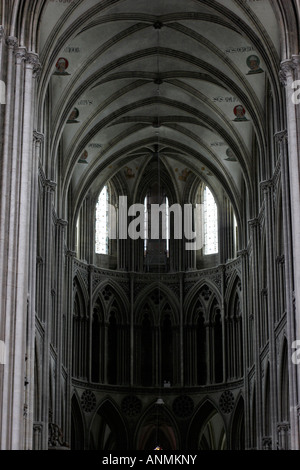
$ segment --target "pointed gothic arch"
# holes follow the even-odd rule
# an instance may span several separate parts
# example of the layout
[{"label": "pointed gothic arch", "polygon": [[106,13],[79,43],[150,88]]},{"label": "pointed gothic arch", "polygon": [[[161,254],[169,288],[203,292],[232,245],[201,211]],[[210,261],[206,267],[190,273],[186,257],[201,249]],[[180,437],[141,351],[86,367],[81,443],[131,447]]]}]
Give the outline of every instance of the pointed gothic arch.
[{"label": "pointed gothic arch", "polygon": [[120,411],[114,401],[108,398],[102,401],[94,415],[89,428],[89,438],[90,446],[89,450],[114,451],[124,451],[128,449],[128,429]]},{"label": "pointed gothic arch", "polygon": [[217,408],[209,398],[205,398],[200,405],[194,415],[188,430],[187,437],[187,448],[191,450],[226,450],[228,437],[225,424],[221,415]]},{"label": "pointed gothic arch", "polygon": [[75,391],[72,396],[71,405],[71,450],[74,451],[85,450],[85,429],[84,420],[78,398],[78,397]]},{"label": "pointed gothic arch", "polygon": [[237,404],[235,408],[232,422],[231,427],[231,438],[232,442],[231,447],[232,450],[245,450],[245,409],[244,400],[241,395],[237,401]]},{"label": "pointed gothic arch", "polygon": [[166,404],[161,404],[151,403],[146,409],[140,418],[137,424],[134,438],[136,449],[146,451],[153,451],[158,446],[162,447],[163,450],[168,451],[173,451],[181,449],[181,443],[180,434],[176,420]]},{"label": "pointed gothic arch", "polygon": [[96,301],[100,301],[103,308],[103,311],[105,316],[105,320],[107,320],[113,303],[117,303],[119,311],[118,316],[118,320],[125,323],[128,322],[129,309],[129,305],[128,298],[123,288],[116,282],[112,278],[99,283],[93,292],[92,299],[92,304],[94,305]]}]

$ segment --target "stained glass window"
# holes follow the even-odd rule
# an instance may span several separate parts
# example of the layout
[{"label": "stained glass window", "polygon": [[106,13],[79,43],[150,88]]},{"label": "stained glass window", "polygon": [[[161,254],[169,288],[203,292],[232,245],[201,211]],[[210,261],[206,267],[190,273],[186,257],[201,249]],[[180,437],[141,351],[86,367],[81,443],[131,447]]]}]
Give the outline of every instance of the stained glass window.
[{"label": "stained glass window", "polygon": [[109,193],[108,188],[106,185],[101,192],[96,206],[96,222],[95,245],[95,250],[97,254],[109,254],[109,201]]}]

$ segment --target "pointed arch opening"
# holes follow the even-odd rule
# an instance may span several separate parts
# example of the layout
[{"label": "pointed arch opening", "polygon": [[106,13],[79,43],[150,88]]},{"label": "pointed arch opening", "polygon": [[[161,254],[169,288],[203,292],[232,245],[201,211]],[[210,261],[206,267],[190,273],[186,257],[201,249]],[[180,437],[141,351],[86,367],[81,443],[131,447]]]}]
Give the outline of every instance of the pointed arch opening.
[{"label": "pointed arch opening", "polygon": [[228,445],[226,428],[222,417],[214,405],[207,399],[201,406],[195,415],[191,424],[187,438],[188,438],[187,444],[189,449],[196,449],[206,451],[211,450],[227,450]]},{"label": "pointed arch opening", "polygon": [[99,408],[93,419],[89,435],[89,450],[102,450],[109,451],[128,450],[128,432],[124,422],[117,408],[107,399]]},{"label": "pointed arch opening", "polygon": [[80,407],[76,395],[74,394],[71,401],[71,450],[73,451],[84,450],[84,426],[83,422]]},{"label": "pointed arch opening", "polygon": [[245,416],[244,401],[241,396],[236,407],[233,421],[232,426],[232,450],[245,450]]}]

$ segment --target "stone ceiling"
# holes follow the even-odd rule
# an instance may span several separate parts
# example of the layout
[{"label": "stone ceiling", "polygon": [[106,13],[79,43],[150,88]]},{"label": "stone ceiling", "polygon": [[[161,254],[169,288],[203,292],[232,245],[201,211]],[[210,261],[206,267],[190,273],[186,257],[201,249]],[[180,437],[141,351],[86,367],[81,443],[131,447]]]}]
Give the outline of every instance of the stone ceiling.
[{"label": "stone ceiling", "polygon": [[252,199],[253,147],[258,148],[261,155],[267,151],[265,108],[266,89],[277,95],[280,45],[277,22],[270,0],[76,0],[51,0],[45,8],[40,28],[40,54],[42,69],[39,85],[39,99],[50,102],[51,118],[48,124],[51,141],[49,148],[49,170],[54,180],[60,181],[64,203],[71,196],[76,210],[89,190],[97,194],[106,181],[118,174],[130,192],[135,192],[145,168],[158,148],[160,160],[168,169],[180,195],[190,174],[195,174],[201,178],[217,193],[224,189],[231,200],[239,217],[241,213],[243,193]]}]

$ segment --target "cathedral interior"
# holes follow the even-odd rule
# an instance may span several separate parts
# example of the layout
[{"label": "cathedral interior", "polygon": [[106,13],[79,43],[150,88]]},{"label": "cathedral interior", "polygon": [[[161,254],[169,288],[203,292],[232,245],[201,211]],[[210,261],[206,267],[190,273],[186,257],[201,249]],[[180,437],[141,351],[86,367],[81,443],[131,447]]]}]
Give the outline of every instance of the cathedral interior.
[{"label": "cathedral interior", "polygon": [[[299,28],[300,0],[0,0],[0,219],[0,449],[5,450],[156,450],[283,450],[300,450],[300,360],[292,360],[300,334],[300,191],[299,158],[300,112],[295,91],[300,84]],[[154,206],[165,207],[158,217],[168,236],[153,224]],[[199,227],[202,243],[187,249]],[[127,227],[135,229],[135,237],[127,235]],[[187,218],[191,231],[184,230]]]}]

